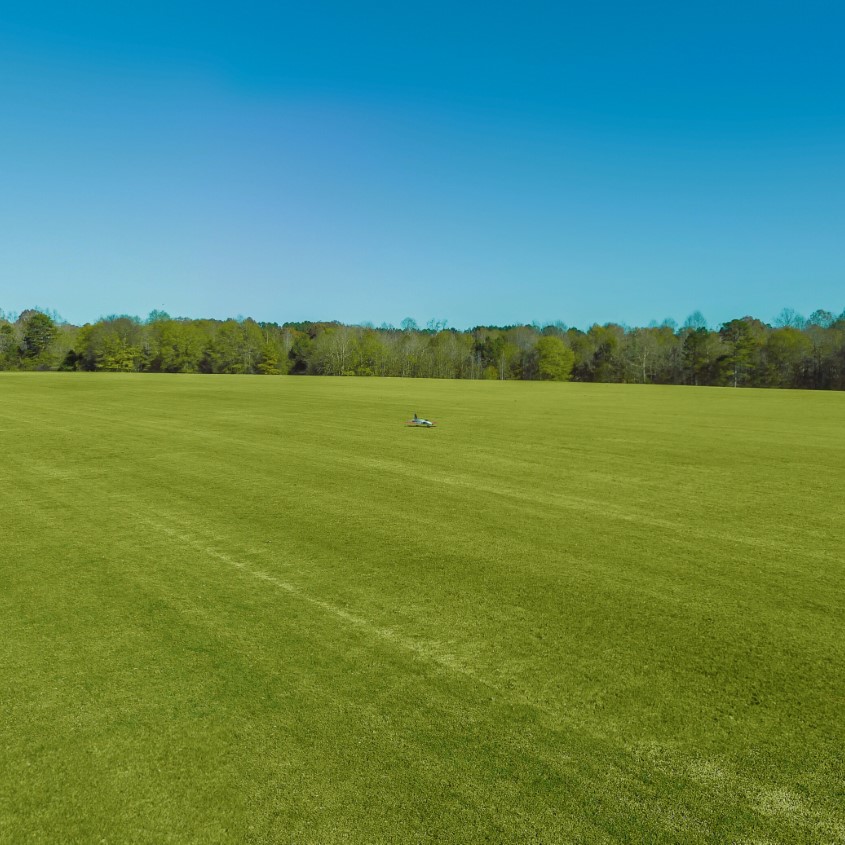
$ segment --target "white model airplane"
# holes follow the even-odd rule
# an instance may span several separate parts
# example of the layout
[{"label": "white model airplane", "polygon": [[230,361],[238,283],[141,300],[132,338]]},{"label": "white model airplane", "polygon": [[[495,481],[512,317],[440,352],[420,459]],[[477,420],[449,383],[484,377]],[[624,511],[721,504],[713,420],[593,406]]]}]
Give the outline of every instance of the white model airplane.
[{"label": "white model airplane", "polygon": [[418,417],[415,412],[413,418],[405,424],[409,426],[426,427],[433,427],[437,424],[432,421]]}]

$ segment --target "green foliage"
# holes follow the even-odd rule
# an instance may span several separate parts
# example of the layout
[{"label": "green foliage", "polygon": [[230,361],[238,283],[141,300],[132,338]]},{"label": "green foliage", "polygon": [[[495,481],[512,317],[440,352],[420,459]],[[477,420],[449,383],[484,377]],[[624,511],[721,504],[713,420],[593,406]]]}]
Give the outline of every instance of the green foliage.
[{"label": "green foliage", "polygon": [[147,316],[147,324],[152,324],[164,321],[169,321],[172,319],[168,313],[162,310],[155,309]]},{"label": "green foliage", "polygon": [[279,350],[276,345],[266,340],[261,347],[259,353],[259,361],[257,367],[259,373],[266,375],[279,375],[283,373],[280,367],[280,355]]},{"label": "green foliage", "polygon": [[104,336],[96,354],[97,369],[109,372],[128,372],[135,369],[139,350],[130,346],[122,339],[116,335],[109,334]]},{"label": "green foliage", "polygon": [[540,378],[544,380],[563,381],[568,381],[571,375],[575,358],[573,351],[557,336],[543,336],[537,341],[538,367]]},{"label": "green foliage", "polygon": [[38,311],[29,311],[21,315],[22,332],[21,337],[21,357],[28,367],[48,368],[52,363],[52,357],[50,353],[50,348],[58,332],[55,322],[49,315]]},{"label": "green foliage", "polygon": [[772,386],[787,387],[796,382],[804,380],[812,365],[812,341],[805,333],[793,327],[782,327],[771,332],[766,336],[764,352],[764,383]]},{"label": "green foliage", "polygon": [[387,346],[382,340],[381,335],[375,329],[365,329],[358,340],[358,374],[368,376],[385,375],[389,374],[389,356]]},{"label": "green foliage", "polygon": [[137,319],[125,316],[112,316],[82,327],[77,333],[74,352],[79,369],[119,372],[135,371],[141,368],[143,357],[143,346],[145,341],[144,328]]},{"label": "green foliage", "polygon": [[206,335],[199,326],[191,322],[170,320],[166,316],[149,321],[150,327],[147,332],[147,369],[159,372],[185,373],[198,372],[203,364],[206,348]]},{"label": "green foliage", "polygon": [[482,378],[486,380],[495,380],[499,379],[499,373],[494,365],[489,365],[485,367],[482,373]]},{"label": "green foliage", "polygon": [[557,323],[474,328],[465,332],[448,328],[445,320],[429,320],[424,330],[408,317],[401,326],[343,325],[337,322],[259,323],[251,319],[212,320],[174,319],[163,311],[153,311],[146,320],[116,314],[80,328],[56,323],[49,313],[26,311],[14,325],[0,318],[0,369],[71,369],[185,373],[341,375],[479,379],[494,380],[565,380],[626,383],[845,389],[845,317],[817,309],[808,319],[785,308],[772,326],[751,317],[732,320],[712,331],[699,311],[691,314],[680,329],[672,320],[631,328],[611,323],[592,326],[586,331]]},{"label": "green foliage", "polygon": [[255,373],[261,360],[261,351],[265,343],[261,328],[252,320],[228,320],[216,326],[209,350],[209,357],[212,372],[234,374]]},{"label": "green foliage", "polygon": [[6,322],[0,322],[0,370],[14,369],[17,365],[18,361],[18,346],[13,326]]}]

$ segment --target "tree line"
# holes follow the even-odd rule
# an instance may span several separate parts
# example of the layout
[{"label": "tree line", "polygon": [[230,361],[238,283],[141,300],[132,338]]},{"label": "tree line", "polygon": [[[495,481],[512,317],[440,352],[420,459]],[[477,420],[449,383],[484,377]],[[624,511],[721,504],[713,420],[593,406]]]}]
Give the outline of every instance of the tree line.
[{"label": "tree line", "polygon": [[465,331],[447,327],[445,321],[431,321],[423,328],[409,318],[399,326],[348,325],[336,322],[259,322],[249,318],[220,320],[175,318],[156,310],[145,319],[123,315],[109,316],[81,326],[70,325],[48,310],[32,308],[16,316],[0,312],[0,370],[116,371],[125,372],[337,375],[641,383],[825,389],[845,389],[845,315],[819,310],[807,317],[785,308],[772,325],[746,315],[711,329],[698,311],[679,326],[671,320],[634,328],[613,323],[595,324],[584,330],[558,323],[505,326],[479,326]]}]

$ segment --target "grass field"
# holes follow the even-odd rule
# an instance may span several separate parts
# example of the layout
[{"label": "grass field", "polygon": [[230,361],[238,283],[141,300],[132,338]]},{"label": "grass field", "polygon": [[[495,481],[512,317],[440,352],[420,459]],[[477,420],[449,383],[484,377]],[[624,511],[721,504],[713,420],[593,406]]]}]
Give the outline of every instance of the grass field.
[{"label": "grass field", "polygon": [[[533,383],[43,373],[0,374],[1,574],[0,843],[829,843],[845,841],[845,394]],[[414,411],[440,422],[432,431],[401,426]]]}]

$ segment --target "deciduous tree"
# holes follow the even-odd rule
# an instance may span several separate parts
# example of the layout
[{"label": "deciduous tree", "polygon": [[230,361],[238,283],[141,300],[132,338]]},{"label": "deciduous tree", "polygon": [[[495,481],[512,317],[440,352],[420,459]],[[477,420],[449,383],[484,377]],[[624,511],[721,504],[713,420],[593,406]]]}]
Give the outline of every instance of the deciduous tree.
[{"label": "deciduous tree", "polygon": [[575,358],[574,354],[558,336],[543,336],[537,341],[538,369],[541,380],[568,381],[571,375]]}]

